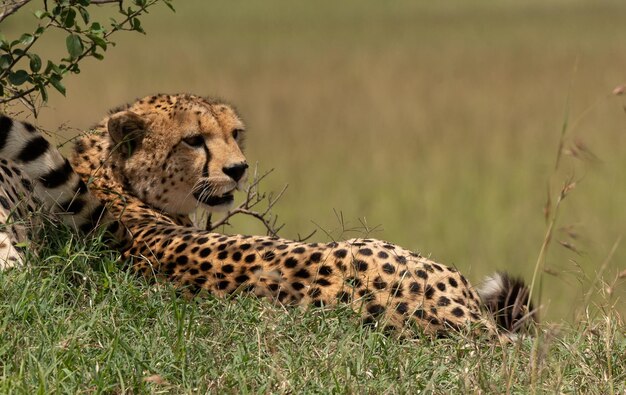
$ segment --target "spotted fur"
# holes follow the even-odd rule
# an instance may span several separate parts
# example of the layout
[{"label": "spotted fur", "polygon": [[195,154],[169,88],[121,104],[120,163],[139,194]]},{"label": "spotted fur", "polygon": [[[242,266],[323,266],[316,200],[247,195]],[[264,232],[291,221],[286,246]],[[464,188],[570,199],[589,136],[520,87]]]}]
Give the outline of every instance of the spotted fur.
[{"label": "spotted fur", "polygon": [[112,221],[103,204],[94,195],[90,194],[86,184],[73,170],[69,162],[31,124],[15,121],[8,117],[0,114],[0,270],[23,263],[23,248],[31,242],[33,232],[41,225],[40,218],[34,214],[40,210],[52,215],[83,233],[91,232],[98,224],[106,224],[115,238],[125,242],[127,237],[117,221]]},{"label": "spotted fur", "polygon": [[155,95],[117,109],[95,126],[92,133],[77,142],[71,164],[83,180],[93,180],[92,191],[128,229],[133,236],[132,246],[124,251],[124,258],[130,260],[135,271],[147,277],[167,278],[193,294],[211,294],[221,297],[243,293],[267,297],[283,305],[329,306],[344,303],[350,305],[361,315],[363,323],[402,333],[422,332],[432,334],[470,327],[496,332],[492,317],[467,279],[456,270],[391,243],[373,239],[358,239],[327,243],[306,243],[266,236],[226,235],[208,232],[193,226],[187,216],[200,206],[210,210],[227,209],[232,202],[233,191],[244,181],[247,167],[241,145],[245,130],[241,119],[232,107],[222,102],[191,95]]}]

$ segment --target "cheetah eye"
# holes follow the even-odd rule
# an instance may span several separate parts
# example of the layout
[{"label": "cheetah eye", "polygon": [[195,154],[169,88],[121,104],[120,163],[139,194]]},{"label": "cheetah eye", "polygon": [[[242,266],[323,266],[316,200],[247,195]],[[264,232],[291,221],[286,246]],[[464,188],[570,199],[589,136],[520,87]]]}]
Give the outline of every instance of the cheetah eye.
[{"label": "cheetah eye", "polygon": [[195,135],[193,136],[187,137],[183,139],[183,142],[192,147],[200,147],[204,145],[204,138],[200,135]]},{"label": "cheetah eye", "polygon": [[240,135],[240,134],[244,131],[240,129],[236,129],[232,131],[232,133],[233,139],[237,140]]}]

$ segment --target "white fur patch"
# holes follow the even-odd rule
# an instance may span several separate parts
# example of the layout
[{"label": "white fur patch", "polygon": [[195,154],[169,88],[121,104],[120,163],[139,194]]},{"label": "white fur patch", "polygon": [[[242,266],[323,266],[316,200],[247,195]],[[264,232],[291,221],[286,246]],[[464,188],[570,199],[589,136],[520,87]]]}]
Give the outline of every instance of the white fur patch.
[{"label": "white fur patch", "polygon": [[504,288],[503,280],[501,274],[496,273],[490,276],[487,276],[480,287],[478,287],[477,291],[479,295],[482,300],[486,300],[490,298],[503,292]]}]

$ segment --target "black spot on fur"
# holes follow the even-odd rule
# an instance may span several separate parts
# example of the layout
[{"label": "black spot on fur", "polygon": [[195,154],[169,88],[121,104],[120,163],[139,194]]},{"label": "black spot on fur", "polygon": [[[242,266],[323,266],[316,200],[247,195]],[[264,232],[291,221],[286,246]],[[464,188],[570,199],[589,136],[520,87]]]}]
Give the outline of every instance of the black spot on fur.
[{"label": "black spot on fur", "polygon": [[45,188],[51,189],[56,188],[62,185],[68,181],[74,172],[69,161],[66,159],[61,167],[53,170],[40,177],[40,181]]},{"label": "black spot on fur", "polygon": [[322,286],[327,286],[331,285],[330,281],[324,278],[318,278],[313,282],[315,283]]},{"label": "black spot on fur", "polygon": [[401,255],[399,255],[395,257],[396,262],[398,262],[400,264],[406,264],[407,260],[405,256]]},{"label": "black spot on fur", "polygon": [[403,296],[402,286],[399,282],[395,282],[391,287],[390,292],[392,296],[397,297],[399,298]]},{"label": "black spot on fur", "polygon": [[450,299],[444,296],[441,296],[438,300],[437,305],[440,306],[448,306],[450,303]]},{"label": "black spot on fur", "polygon": [[451,312],[454,316],[459,317],[459,318],[464,316],[464,312],[462,308],[458,307],[455,307]]},{"label": "black spot on fur", "polygon": [[262,259],[265,261],[272,261],[274,258],[275,260],[276,255],[275,253],[271,251],[268,251],[263,254]]},{"label": "black spot on fur", "polygon": [[0,196],[0,203],[4,209],[9,210],[11,210],[11,206],[9,202],[4,196]]},{"label": "black spot on fur", "polygon": [[318,272],[321,275],[327,276],[332,274],[332,269],[330,266],[324,265],[325,266],[321,266]]},{"label": "black spot on fur", "polygon": [[309,258],[311,262],[318,263],[321,261],[322,254],[320,252],[316,252],[312,254],[311,254],[310,258]]},{"label": "black spot on fur", "polygon": [[348,277],[350,278],[346,278],[345,282],[352,287],[359,288],[362,284],[361,280],[359,278],[355,277]]},{"label": "black spot on fur", "polygon": [[416,275],[421,278],[425,280],[428,279],[428,274],[423,270],[420,269],[416,270]]},{"label": "black spot on fur", "polygon": [[432,299],[433,296],[435,292],[434,288],[430,285],[426,285],[424,294],[427,299]]},{"label": "black spot on fur", "polygon": [[351,294],[345,291],[341,291],[337,293],[337,299],[341,302],[346,303],[350,303],[351,299]]},{"label": "black spot on fur", "polygon": [[418,294],[422,291],[421,290],[420,284],[419,284],[416,282],[411,282],[409,285],[409,292],[413,294]]},{"label": "black spot on fur", "polygon": [[17,157],[17,161],[26,163],[30,162],[39,158],[49,149],[50,145],[48,141],[42,136],[37,136],[29,141],[21,150]]},{"label": "black spot on fur", "polygon": [[382,305],[378,304],[372,304],[367,307],[367,311],[373,316],[379,316],[385,313],[385,309]]},{"label": "black spot on fur", "polygon": [[368,265],[365,261],[359,260],[355,260],[354,263],[354,265],[357,271],[361,271],[362,272],[367,270],[368,269]]},{"label": "black spot on fur", "polygon": [[396,269],[393,265],[389,263],[385,263],[382,267],[383,271],[388,274],[392,274],[395,273]]},{"label": "black spot on fur", "polygon": [[3,149],[6,144],[7,138],[13,126],[13,122],[10,118],[3,115],[0,115],[0,150]]},{"label": "black spot on fur", "polygon": [[286,259],[284,265],[288,268],[293,268],[297,266],[298,262],[299,261],[292,257],[290,257]]},{"label": "black spot on fur", "polygon": [[359,250],[359,254],[366,256],[371,256],[373,253],[371,249],[369,248],[363,248]]},{"label": "black spot on fur", "polygon": [[345,258],[347,255],[347,250],[343,249],[339,249],[339,250],[334,251],[334,256],[338,258]]},{"label": "black spot on fur", "polygon": [[310,275],[309,271],[303,268],[294,273],[294,276],[301,278],[309,278],[310,276]]},{"label": "black spot on fur", "polygon": [[416,309],[413,314],[416,317],[422,319],[424,318],[426,314],[424,310],[422,309]]},{"label": "black spot on fur", "polygon": [[405,302],[401,302],[396,305],[396,312],[400,313],[401,314],[406,314],[408,310],[408,304]]},{"label": "black spot on fur", "polygon": [[387,287],[387,283],[379,276],[377,277],[376,277],[373,283],[373,285],[375,288],[380,290],[385,288]]},{"label": "black spot on fur", "polygon": [[365,301],[371,301],[375,299],[373,292],[367,289],[360,289],[358,292],[358,294],[364,302]]}]

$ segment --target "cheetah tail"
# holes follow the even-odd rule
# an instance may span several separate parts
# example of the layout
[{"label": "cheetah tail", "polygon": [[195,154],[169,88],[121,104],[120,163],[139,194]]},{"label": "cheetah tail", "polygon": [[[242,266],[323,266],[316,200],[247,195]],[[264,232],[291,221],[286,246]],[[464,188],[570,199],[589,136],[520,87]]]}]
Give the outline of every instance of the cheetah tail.
[{"label": "cheetah tail", "polygon": [[11,160],[26,174],[30,182],[29,187],[48,210],[54,213],[62,214],[61,219],[69,225],[85,233],[89,233],[97,227],[104,225],[107,231],[119,245],[127,245],[127,232],[120,222],[111,217],[103,203],[91,194],[86,184],[74,170],[68,160],[59,152],[57,148],[50,144],[37,128],[25,122],[16,121],[0,113],[0,158]]},{"label": "cheetah tail", "polygon": [[495,322],[498,327],[510,333],[518,332],[527,330],[530,324],[538,321],[538,315],[529,299],[530,290],[526,284],[521,279],[512,277],[505,273],[498,272],[485,279],[482,285],[477,290],[482,302],[485,307],[493,316]]}]

